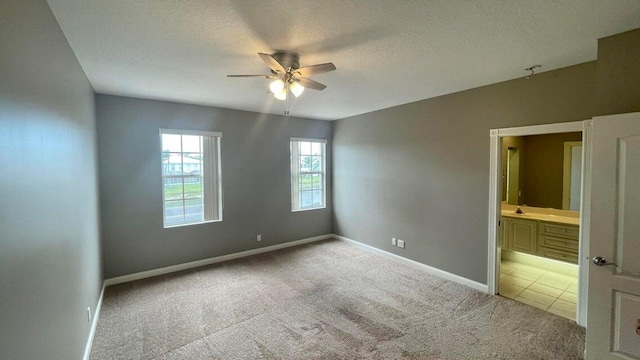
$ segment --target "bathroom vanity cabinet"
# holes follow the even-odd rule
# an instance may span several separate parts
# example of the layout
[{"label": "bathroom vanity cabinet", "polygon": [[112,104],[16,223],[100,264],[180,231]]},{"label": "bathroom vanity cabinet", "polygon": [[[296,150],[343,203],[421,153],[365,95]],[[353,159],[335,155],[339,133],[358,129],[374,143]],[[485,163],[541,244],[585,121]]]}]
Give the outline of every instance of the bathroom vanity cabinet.
[{"label": "bathroom vanity cabinet", "polygon": [[507,249],[509,250],[527,253],[536,255],[537,251],[536,247],[537,239],[537,230],[538,226],[537,221],[513,218],[507,217],[503,218],[505,226],[506,240]]},{"label": "bathroom vanity cabinet", "polygon": [[578,226],[545,222],[541,221],[539,223],[540,233],[538,239],[538,244],[537,255],[557,260],[578,264],[579,234],[579,230]]},{"label": "bathroom vanity cabinet", "polygon": [[503,249],[536,255],[556,260],[577,264],[578,262],[579,226],[574,224],[565,223],[545,220],[543,216],[536,216],[536,214],[531,214],[526,216],[514,214],[510,216],[503,214],[502,219],[502,239],[501,244]]}]

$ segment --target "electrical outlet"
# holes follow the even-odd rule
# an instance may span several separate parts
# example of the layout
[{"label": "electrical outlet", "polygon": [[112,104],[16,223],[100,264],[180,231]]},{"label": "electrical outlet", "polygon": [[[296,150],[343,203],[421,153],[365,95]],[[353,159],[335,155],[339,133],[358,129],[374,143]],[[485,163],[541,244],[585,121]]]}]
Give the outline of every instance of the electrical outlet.
[{"label": "electrical outlet", "polygon": [[397,240],[396,238],[392,238],[391,241],[391,242],[393,246],[397,246]]},{"label": "electrical outlet", "polygon": [[88,307],[87,310],[87,316],[88,322],[91,322],[91,307]]},{"label": "electrical outlet", "polygon": [[257,241],[261,241],[262,239],[261,235],[259,235],[261,234],[257,235]]},{"label": "electrical outlet", "polygon": [[397,242],[397,246],[401,248],[405,248],[405,241],[400,239],[398,239]]}]

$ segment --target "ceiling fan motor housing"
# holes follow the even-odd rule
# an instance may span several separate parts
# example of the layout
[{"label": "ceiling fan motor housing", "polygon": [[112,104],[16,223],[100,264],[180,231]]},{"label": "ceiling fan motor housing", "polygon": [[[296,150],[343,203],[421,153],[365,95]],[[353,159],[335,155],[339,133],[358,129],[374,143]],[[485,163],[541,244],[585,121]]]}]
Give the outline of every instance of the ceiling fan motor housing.
[{"label": "ceiling fan motor housing", "polygon": [[299,68],[299,55],[294,53],[280,52],[276,52],[270,55],[287,70],[290,68],[295,70]]}]

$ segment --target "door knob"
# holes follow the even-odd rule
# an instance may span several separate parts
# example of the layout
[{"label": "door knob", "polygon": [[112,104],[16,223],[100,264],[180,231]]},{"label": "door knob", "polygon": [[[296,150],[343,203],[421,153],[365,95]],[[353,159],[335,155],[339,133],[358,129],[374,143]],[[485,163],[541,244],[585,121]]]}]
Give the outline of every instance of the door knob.
[{"label": "door knob", "polygon": [[598,256],[597,256],[593,258],[593,263],[598,266],[607,266],[609,265],[614,266],[618,266],[614,263],[609,263],[605,258]]}]

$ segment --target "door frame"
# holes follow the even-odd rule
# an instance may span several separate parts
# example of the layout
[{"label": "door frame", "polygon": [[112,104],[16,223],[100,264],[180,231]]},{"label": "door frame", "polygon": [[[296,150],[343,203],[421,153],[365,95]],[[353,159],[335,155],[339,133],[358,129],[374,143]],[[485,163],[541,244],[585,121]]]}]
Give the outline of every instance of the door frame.
[{"label": "door frame", "polygon": [[590,165],[591,151],[591,120],[497,129],[490,129],[490,178],[489,201],[488,238],[487,284],[489,294],[496,295],[498,291],[500,268],[501,250],[499,226],[501,205],[502,184],[501,171],[501,145],[503,137],[536,135],[571,132],[582,132],[583,143],[580,216],[579,247],[578,297],[576,322],[581,326],[586,326],[587,306],[588,260],[585,256],[588,254],[589,244],[588,214],[590,202],[590,177],[591,169]]}]

